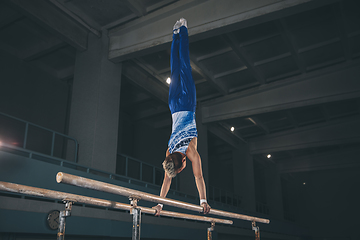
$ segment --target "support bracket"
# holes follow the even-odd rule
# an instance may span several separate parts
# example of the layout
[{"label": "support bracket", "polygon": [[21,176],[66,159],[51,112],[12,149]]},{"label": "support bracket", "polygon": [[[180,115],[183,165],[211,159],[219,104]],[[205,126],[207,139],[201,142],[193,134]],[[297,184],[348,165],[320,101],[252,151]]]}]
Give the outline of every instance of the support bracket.
[{"label": "support bracket", "polygon": [[212,240],[214,228],[215,226],[215,222],[211,222],[211,227],[207,228],[207,238],[208,240]]},{"label": "support bracket", "polygon": [[260,233],[259,228],[260,227],[256,226],[256,222],[254,220],[252,223],[252,230],[256,231],[255,232],[255,240],[260,240]]},{"label": "support bracket", "polygon": [[138,207],[137,204],[140,198],[136,196],[130,196],[129,198],[131,206],[132,206],[130,213],[133,217],[132,237],[132,240],[140,240],[141,221],[141,208]]},{"label": "support bracket", "polygon": [[59,220],[59,226],[57,236],[57,240],[64,240],[65,234],[65,228],[66,218],[71,216],[71,213],[72,205],[74,201],[68,200],[63,200],[63,201],[65,205],[65,209],[64,211],[60,211]]}]

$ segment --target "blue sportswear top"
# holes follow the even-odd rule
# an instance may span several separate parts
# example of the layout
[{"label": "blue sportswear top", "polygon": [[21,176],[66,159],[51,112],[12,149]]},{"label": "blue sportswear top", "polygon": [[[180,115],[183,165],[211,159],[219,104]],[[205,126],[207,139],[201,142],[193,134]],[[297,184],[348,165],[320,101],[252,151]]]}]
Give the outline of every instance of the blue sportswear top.
[{"label": "blue sportswear top", "polygon": [[197,133],[195,118],[195,112],[187,111],[180,111],[172,114],[173,125],[172,123],[172,133],[169,140],[168,145],[170,154],[174,152],[180,152],[186,154],[187,149],[190,142],[193,138],[198,136]]}]

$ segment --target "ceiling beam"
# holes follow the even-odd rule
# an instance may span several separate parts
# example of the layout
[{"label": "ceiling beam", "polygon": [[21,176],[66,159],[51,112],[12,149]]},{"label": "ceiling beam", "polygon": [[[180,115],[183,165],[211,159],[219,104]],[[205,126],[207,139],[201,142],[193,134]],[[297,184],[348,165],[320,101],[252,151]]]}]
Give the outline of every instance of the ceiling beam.
[{"label": "ceiling beam", "polygon": [[118,27],[111,29],[109,33],[110,38],[109,55],[109,59],[115,62],[119,62],[128,59],[140,56],[164,49],[169,46],[172,40],[172,36],[171,32],[173,25],[180,17],[184,17],[188,20],[189,32],[191,40],[198,40],[216,36],[236,30],[271,20],[276,19],[332,3],[336,0],[320,0],[316,1],[306,0],[293,0],[289,1],[269,0],[260,1],[246,0],[242,1],[234,0],[228,0],[227,4],[217,0],[198,1],[194,0],[182,0],[167,6],[145,16]]},{"label": "ceiling beam", "polygon": [[221,49],[214,52],[213,52],[203,55],[196,57],[197,62],[198,61],[202,61],[206,59],[212,58],[232,51],[234,50],[230,47],[226,47],[228,48]]},{"label": "ceiling beam", "polygon": [[236,131],[239,129],[236,129],[232,132],[228,132],[231,131],[231,125],[230,127],[227,123],[221,122],[218,124],[223,127],[223,131],[224,130],[228,133],[230,133],[236,137],[240,140],[245,143],[247,143],[247,142],[244,138],[239,131]]},{"label": "ceiling beam", "polygon": [[228,91],[225,86],[220,83],[214,78],[212,73],[209,71],[207,69],[201,62],[197,61],[195,57],[191,54],[190,55],[190,61],[192,69],[199,73],[202,77],[203,77],[219,92],[223,95],[225,95],[229,92]]},{"label": "ceiling beam", "polygon": [[161,1],[160,1],[154,4],[147,7],[146,10],[147,12],[151,12],[158,9],[170,4],[178,0],[163,0]]},{"label": "ceiling beam", "polygon": [[[25,64],[30,64],[29,66],[37,68],[55,78],[63,81],[66,80],[71,79],[73,76],[74,71],[74,67],[72,66],[62,70],[57,70],[44,63],[40,61],[30,61],[32,62],[28,62]],[[0,50],[5,52],[17,58],[18,59],[22,59],[24,55],[25,54],[17,49],[16,49],[9,45],[4,44],[0,44]]]},{"label": "ceiling beam", "polygon": [[341,2],[339,2],[332,5],[334,14],[335,14],[335,21],[337,26],[343,49],[343,52],[346,60],[350,60],[351,58],[351,53],[350,51],[348,39],[346,31],[346,26],[344,20],[343,3]]},{"label": "ceiling beam", "polygon": [[74,65],[72,65],[64,69],[60,70],[57,71],[57,75],[58,79],[62,80],[63,81],[70,79],[72,79],[74,76]]},{"label": "ceiling beam", "polygon": [[232,49],[238,57],[245,65],[250,72],[260,84],[265,84],[265,80],[262,74],[256,69],[255,68],[254,63],[250,62],[249,58],[246,55],[246,53],[244,49],[238,44],[235,36],[231,33],[224,35],[223,38],[225,41]]},{"label": "ceiling beam", "polygon": [[219,155],[231,153],[232,154],[233,149],[225,144],[221,145],[211,145],[211,154],[214,155]]},{"label": "ceiling beam", "polygon": [[121,106],[125,108],[130,107],[135,104],[141,104],[152,99],[152,97],[147,94],[149,93],[145,93],[142,91],[138,91],[140,92],[132,92],[131,96],[127,97],[126,99],[122,99],[121,104]]},{"label": "ceiling beam", "polygon": [[296,158],[284,160],[277,163],[280,174],[286,173],[305,172],[323,170],[332,169],[347,168],[360,167],[360,161],[358,161],[360,153],[360,149],[352,149],[350,150],[346,150],[332,151],[324,154],[312,154],[307,156]]},{"label": "ceiling beam", "polygon": [[253,117],[247,119],[249,120],[255,125],[259,127],[265,131],[267,133],[269,133],[270,132],[267,126],[258,118],[253,116]]},{"label": "ceiling beam", "polygon": [[266,64],[272,62],[285,58],[291,56],[291,53],[289,52],[285,52],[287,53],[282,54],[269,58],[258,61],[254,63],[254,66],[258,66]]},{"label": "ceiling beam", "polygon": [[45,72],[50,75],[56,79],[59,77],[59,74],[57,70],[41,61],[33,61],[28,63],[43,71],[44,72]]},{"label": "ceiling beam", "polygon": [[85,15],[83,13],[81,18],[76,14],[70,10],[64,5],[62,4],[57,0],[47,0],[49,1],[61,10],[79,24],[81,25],[94,34],[100,38],[102,33],[101,32],[101,31],[92,26],[91,26],[83,20],[83,19]]},{"label": "ceiling beam", "polygon": [[289,118],[291,122],[294,127],[297,128],[299,125],[298,121],[296,120],[291,111],[292,110],[286,110],[286,114],[288,118],[288,120]]},{"label": "ceiling beam", "polygon": [[244,66],[237,68],[233,69],[223,72],[221,72],[215,75],[214,76],[215,79],[221,78],[232,74],[240,72],[244,70],[249,69],[245,66]]},{"label": "ceiling beam", "polygon": [[50,38],[45,40],[45,44],[44,42],[39,43],[34,46],[31,47],[31,48],[21,52],[21,58],[25,61],[31,61],[44,56],[58,49],[67,45],[66,43],[56,38]]},{"label": "ceiling beam", "polygon": [[133,119],[136,121],[137,121],[154,117],[160,114],[169,113],[169,117],[171,115],[170,111],[168,107],[164,105],[165,106],[160,106],[155,109],[148,109],[144,111],[138,112],[135,114]]},{"label": "ceiling beam", "polygon": [[[25,20],[21,21],[18,22],[18,26],[19,25],[23,28],[28,30],[32,33],[35,34],[41,38],[41,41],[36,42],[26,49],[21,51],[20,56],[21,59],[25,61],[31,61],[44,56],[67,45],[67,43],[61,40],[50,34],[40,26],[32,24],[31,25],[32,21]],[[71,56],[74,58],[75,56],[76,55]]]},{"label": "ceiling beam", "polygon": [[347,144],[360,142],[360,116],[341,119],[334,121],[330,121],[326,123],[318,124],[309,126],[267,135],[263,137],[255,138],[249,140],[249,150],[251,154],[261,154],[299,149],[311,148],[323,146],[329,146]]},{"label": "ceiling beam", "polygon": [[224,127],[216,125],[209,125],[208,127],[208,131],[209,131],[213,134],[221,139],[227,143],[231,146],[237,149],[239,148],[240,144],[240,142],[238,138],[234,136],[227,130]]},{"label": "ceiling beam", "polygon": [[152,65],[145,62],[142,58],[139,58],[131,60],[148,73],[153,76],[158,80],[165,86],[168,88],[169,87],[166,83],[166,79],[165,79],[159,75],[158,71],[151,66]]},{"label": "ceiling beam", "polygon": [[137,18],[136,14],[133,13],[120,19],[116,20],[115,21],[105,25],[105,26],[102,27],[102,29],[106,29],[108,30],[116,26],[121,25],[126,22],[128,22],[136,18]]},{"label": "ceiling beam", "polygon": [[136,0],[127,0],[125,1],[127,5],[130,9],[137,17],[141,17],[146,15],[147,12],[145,6],[140,2],[142,1]]},{"label": "ceiling beam", "polygon": [[[213,93],[215,94],[208,94],[201,97],[197,97],[197,102],[201,102],[214,98],[222,96],[218,93]],[[197,84],[197,82],[194,83]]]},{"label": "ceiling beam", "polygon": [[150,76],[146,73],[142,71],[137,67],[135,67],[135,64],[130,62],[125,62],[123,66],[123,70],[122,74],[133,83],[142,89],[146,92],[158,99],[167,104],[168,102],[168,89],[162,84],[155,80]]},{"label": "ceiling beam", "polygon": [[[266,79],[268,83],[269,82],[276,81],[280,79],[284,79],[299,75],[299,70],[293,70],[295,71],[288,72],[270,77]],[[326,65],[322,66],[324,67],[329,66],[330,64]],[[319,68],[321,68],[320,66]],[[308,68],[307,70],[309,70]]]},{"label": "ceiling beam", "polygon": [[15,11],[14,11],[6,6],[2,5],[0,5],[1,9],[2,7],[0,14],[1,12],[0,19],[0,29],[2,29],[6,27],[23,18],[24,16],[21,14]]},{"label": "ceiling beam", "polygon": [[325,41],[315,44],[305,47],[298,49],[298,53],[303,53],[309,51],[326,46],[331,44],[336,43],[340,41],[340,38],[339,37],[335,37],[335,38]]},{"label": "ceiling beam", "polygon": [[172,125],[172,119],[170,115],[167,116],[162,119],[155,121],[154,121],[150,123],[150,121],[146,122],[150,124],[151,124],[153,128],[158,129],[167,127],[171,127]]},{"label": "ceiling beam", "polygon": [[350,99],[360,97],[360,61],[341,64],[298,76],[289,79],[268,84],[264,86],[239,93],[235,93],[212,101],[204,102],[202,109],[202,115],[203,123],[207,123],[240,117],[245,117],[274,111],[290,109],[290,108],[306,106],[328,102]]},{"label": "ceiling beam", "polygon": [[298,53],[298,48],[297,44],[294,40],[293,36],[292,35],[288,29],[287,25],[284,19],[278,19],[280,20],[276,20],[275,22],[281,34],[282,38],[286,45],[288,49],[289,49],[294,60],[301,73],[305,73],[306,71],[305,65],[304,64],[301,60]]},{"label": "ceiling beam", "polygon": [[38,23],[59,38],[78,49],[82,51],[87,49],[87,38],[88,32],[60,10],[48,1],[38,0],[34,0],[30,1],[26,0],[11,0],[10,2],[18,9],[27,16]]},{"label": "ceiling beam", "polygon": [[264,35],[258,36],[256,38],[250,39],[246,41],[241,43],[242,48],[243,47],[251,45],[265,41],[272,38],[276,37],[280,35],[278,32],[274,32],[272,33],[268,33]]},{"label": "ceiling beam", "polygon": [[10,45],[4,43],[0,43],[0,50],[9,54],[17,58],[21,59],[20,55],[20,51],[16,48]]}]

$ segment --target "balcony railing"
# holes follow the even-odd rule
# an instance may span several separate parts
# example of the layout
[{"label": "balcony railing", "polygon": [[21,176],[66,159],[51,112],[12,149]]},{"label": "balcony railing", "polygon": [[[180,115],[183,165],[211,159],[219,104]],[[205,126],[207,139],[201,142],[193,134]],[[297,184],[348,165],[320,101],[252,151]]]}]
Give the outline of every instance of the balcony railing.
[{"label": "balcony railing", "polygon": [[77,162],[78,150],[78,144],[76,139],[63,134],[12,116],[0,112],[0,142],[32,151],[75,162]]},{"label": "balcony railing", "polygon": [[230,191],[228,191],[218,188],[211,186],[209,186],[209,191],[208,198],[211,200],[236,207],[240,207],[241,205],[242,200],[240,196],[237,195]]},{"label": "balcony railing", "polygon": [[267,204],[257,201],[256,202],[256,212],[264,214],[269,215],[269,208]]},{"label": "balcony railing", "polygon": [[[124,154],[118,154],[117,160],[116,173],[118,175],[120,175],[151,184],[161,186],[164,174],[164,169],[160,168]],[[232,192],[224,190],[211,186],[209,188],[208,199],[217,202],[236,207],[241,207],[241,197],[240,197]],[[172,182],[171,189],[177,191],[179,189],[177,176]],[[188,195],[185,196],[189,197]]]},{"label": "balcony railing", "polygon": [[[155,185],[161,186],[164,174],[164,170],[161,168],[154,165],[143,162],[137,159],[127,155],[123,154],[118,154],[117,157],[116,170],[116,174],[138,180]],[[177,191],[179,188],[178,183],[178,179],[177,177],[173,179],[170,189]]]},{"label": "balcony railing", "polygon": [[[70,168],[97,175],[129,183],[154,189],[159,189],[162,183],[164,174],[163,169],[154,165],[143,162],[133,157],[123,154],[117,154],[116,174],[101,171],[77,164],[78,154],[78,143],[76,139],[63,134],[6,114],[0,112],[0,142],[1,150],[38,160]],[[241,198],[232,192],[209,186],[208,200],[236,207],[241,207]],[[178,178],[174,178],[169,193],[191,199],[197,199],[198,197],[192,196],[179,192],[179,183]]]}]

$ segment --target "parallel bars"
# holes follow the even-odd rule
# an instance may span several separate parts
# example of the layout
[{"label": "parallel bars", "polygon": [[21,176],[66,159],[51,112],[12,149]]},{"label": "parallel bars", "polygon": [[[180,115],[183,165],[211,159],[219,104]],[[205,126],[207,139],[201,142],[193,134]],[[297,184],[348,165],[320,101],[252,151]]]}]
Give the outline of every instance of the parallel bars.
[{"label": "parallel bars", "polygon": [[[9,192],[18,193],[31,196],[44,197],[58,200],[75,202],[85,204],[99,206],[107,208],[111,208],[131,211],[133,207],[132,205],[113,201],[90,197],[68,193],[57,191],[39,188],[23,185],[0,181],[0,190]],[[228,220],[194,215],[168,211],[161,211],[161,215],[164,216],[178,218],[193,220],[226,224],[232,224],[234,221]],[[140,208],[145,213],[155,215],[156,210],[151,208],[138,206],[136,207]]]},{"label": "parallel bars", "polygon": [[[157,210],[150,208],[137,206],[137,199],[130,197],[131,205],[102,199],[95,198],[79,195],[56,191],[23,185],[0,181],[0,191],[4,191],[32,196],[43,197],[54,199],[61,200],[65,203],[65,211],[60,211],[59,221],[60,219],[57,236],[57,240],[64,240],[65,234],[65,218],[71,216],[71,210],[74,202],[105,207],[130,211],[133,216],[132,240],[140,240],[141,211],[150,214],[154,215]],[[210,222],[212,227],[208,229],[208,237],[213,230],[214,223],[233,224],[233,221],[229,220],[186,214],[168,211],[161,211],[161,215],[170,217],[194,220],[208,222]]]},{"label": "parallel bars", "polygon": [[[164,198],[156,195],[135,190],[111,184],[86,178],[73,175],[61,172],[59,172],[56,177],[57,183],[64,183],[85,188],[116,194],[124,196],[143,200],[167,205],[186,209],[198,212],[202,212],[203,208],[199,205],[192,204],[172,199]],[[233,213],[214,209],[210,209],[210,214],[231,218],[241,219],[253,222],[257,222],[269,224],[269,219],[258,218],[241,214]]]}]

